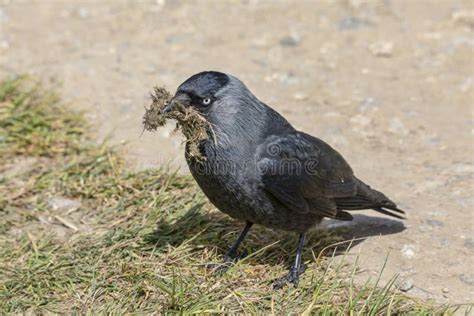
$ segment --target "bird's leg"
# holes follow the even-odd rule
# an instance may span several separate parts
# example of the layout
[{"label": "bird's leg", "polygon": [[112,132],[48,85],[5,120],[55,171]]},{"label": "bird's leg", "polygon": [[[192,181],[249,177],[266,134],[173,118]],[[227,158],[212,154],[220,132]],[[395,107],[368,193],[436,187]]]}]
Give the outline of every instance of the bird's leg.
[{"label": "bird's leg", "polygon": [[224,256],[224,262],[229,262],[233,261],[238,258],[237,257],[237,252],[238,248],[246,236],[251,227],[252,227],[253,223],[247,222],[246,221],[246,225],[235,242]]},{"label": "bird's leg", "polygon": [[[253,223],[249,222],[246,222],[246,225],[235,242],[230,248],[226,254],[225,255],[222,264],[221,263],[215,271],[219,273],[223,273],[229,268],[230,264],[230,263],[234,262],[239,259],[245,257],[245,252],[242,256],[237,256],[237,251],[240,245],[245,238]],[[214,268],[215,268],[214,264],[207,267]]]},{"label": "bird's leg", "polygon": [[284,277],[276,280],[274,284],[274,289],[281,289],[284,285],[288,283],[292,283],[296,287],[299,281],[299,275],[304,272],[304,266],[301,262],[302,258],[302,252],[304,243],[305,235],[303,232],[299,236],[297,252],[294,264],[290,269],[288,274]]}]

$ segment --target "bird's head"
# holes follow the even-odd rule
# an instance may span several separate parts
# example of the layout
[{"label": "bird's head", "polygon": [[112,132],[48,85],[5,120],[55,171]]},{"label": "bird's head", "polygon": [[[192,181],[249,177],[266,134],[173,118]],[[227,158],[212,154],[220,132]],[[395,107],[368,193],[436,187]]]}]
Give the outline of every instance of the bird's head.
[{"label": "bird's head", "polygon": [[206,71],[195,74],[182,83],[178,88],[175,94],[163,111],[172,111],[178,102],[187,107],[191,107],[208,119],[227,117],[234,115],[242,109],[251,106],[252,103],[258,101],[239,79],[221,72],[211,71]]},{"label": "bird's head", "polygon": [[214,71],[206,71],[191,76],[179,86],[174,96],[162,111],[169,112],[179,108],[178,104],[191,108],[199,113],[211,126],[218,143],[233,146],[245,146],[250,145],[258,141],[260,135],[268,132],[268,124],[274,123],[281,128],[293,129],[286,120],[273,110],[254,96],[242,81],[231,75]]}]

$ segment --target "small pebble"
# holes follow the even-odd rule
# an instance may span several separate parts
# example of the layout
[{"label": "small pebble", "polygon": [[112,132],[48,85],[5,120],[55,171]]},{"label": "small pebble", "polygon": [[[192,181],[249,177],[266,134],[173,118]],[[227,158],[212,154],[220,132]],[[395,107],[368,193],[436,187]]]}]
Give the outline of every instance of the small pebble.
[{"label": "small pebble", "polygon": [[438,228],[444,226],[444,223],[440,221],[436,220],[428,219],[430,220],[426,220],[426,224],[432,227]]},{"label": "small pebble", "polygon": [[407,258],[413,258],[415,255],[415,251],[413,245],[404,245],[402,249],[401,250],[402,255]]},{"label": "small pebble", "polygon": [[471,250],[472,251],[474,251],[474,240],[470,238],[468,240],[467,238],[464,242],[464,246],[465,246]]},{"label": "small pebble", "polygon": [[404,292],[408,292],[410,290],[414,287],[414,283],[412,279],[405,279],[407,280],[403,281],[399,287],[400,290]]},{"label": "small pebble", "polygon": [[440,137],[436,136],[431,136],[433,137],[428,138],[425,142],[430,145],[438,145],[442,143],[442,139]]},{"label": "small pebble", "polygon": [[469,162],[464,163],[460,162],[453,165],[452,168],[453,171],[458,174],[470,174],[474,172],[474,166]]},{"label": "small pebble", "polygon": [[368,48],[371,53],[375,56],[380,57],[391,57],[393,54],[394,46],[393,42],[390,42],[380,41],[378,42],[372,43]]},{"label": "small pebble", "polygon": [[370,26],[370,24],[368,21],[352,16],[347,16],[349,17],[345,17],[339,21],[338,27],[340,31],[355,30],[364,27]]},{"label": "small pebble", "polygon": [[459,277],[460,280],[465,283],[471,286],[474,286],[474,275],[472,274],[461,274]]},{"label": "small pebble", "polygon": [[296,92],[298,93],[294,93],[293,96],[294,99],[300,101],[308,99],[308,95],[305,94],[300,92]]},{"label": "small pebble", "polygon": [[466,10],[464,11],[460,11],[453,13],[452,18],[453,21],[458,24],[467,26],[471,28],[474,28],[474,11],[472,10]]},{"label": "small pebble", "polygon": [[403,123],[399,118],[395,117],[390,120],[390,121],[388,130],[393,133],[401,135],[404,135],[408,134],[408,131]]},{"label": "small pebble", "polygon": [[380,103],[378,100],[372,97],[367,97],[363,99],[360,104],[359,109],[364,112],[368,110],[373,109],[379,107]]},{"label": "small pebble", "polygon": [[401,270],[400,275],[403,276],[408,276],[416,274],[416,272],[417,272],[415,268],[411,266],[406,266],[408,267],[403,267]]},{"label": "small pebble", "polygon": [[4,10],[0,8],[0,23],[4,23],[9,21],[10,19],[8,15],[6,14]]},{"label": "small pebble", "polygon": [[79,7],[77,11],[77,13],[80,18],[85,19],[89,17],[89,12],[86,8],[82,7]]},{"label": "small pebble", "polygon": [[48,205],[52,208],[53,211],[58,211],[58,210],[66,212],[72,212],[78,209],[81,205],[79,201],[66,198],[58,196],[50,197],[47,201]]},{"label": "small pebble", "polygon": [[266,38],[262,37],[258,37],[251,40],[252,45],[256,47],[264,47],[268,46],[268,40]]},{"label": "small pebble", "polygon": [[155,3],[157,4],[150,6],[150,11],[154,12],[158,12],[162,10],[166,4],[166,0],[156,0]]},{"label": "small pebble", "polygon": [[9,48],[10,46],[9,42],[7,40],[3,40],[1,41],[0,42],[0,49],[1,49],[5,50]]},{"label": "small pebble", "polygon": [[288,47],[292,47],[297,46],[300,44],[301,40],[301,36],[300,36],[296,34],[292,34],[290,35],[284,36],[284,37],[280,39],[280,45]]},{"label": "small pebble", "polygon": [[349,6],[354,9],[360,9],[361,6],[366,3],[364,0],[349,0],[347,1]]},{"label": "small pebble", "polygon": [[348,144],[348,141],[343,134],[342,129],[337,127],[331,126],[327,125],[329,126],[324,126],[324,133],[323,131],[324,138],[327,138],[330,143],[335,145],[338,146],[344,146]]},{"label": "small pebble", "polygon": [[192,35],[191,33],[183,32],[178,32],[166,37],[165,41],[170,44],[181,44],[185,43],[191,39],[192,39]]}]

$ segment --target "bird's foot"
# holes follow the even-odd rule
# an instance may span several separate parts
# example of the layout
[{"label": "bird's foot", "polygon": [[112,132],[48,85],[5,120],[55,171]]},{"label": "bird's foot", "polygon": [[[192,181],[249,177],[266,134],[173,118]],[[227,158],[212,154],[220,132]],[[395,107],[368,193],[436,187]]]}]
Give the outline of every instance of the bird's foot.
[{"label": "bird's foot", "polygon": [[239,260],[244,258],[247,256],[247,252],[245,251],[240,255],[238,256],[234,254],[226,254],[224,257],[223,261],[220,263],[213,263],[206,265],[206,269],[213,270],[213,273],[218,274],[222,274],[226,272],[231,266]]},{"label": "bird's foot", "polygon": [[299,278],[300,275],[303,274],[307,267],[303,264],[301,264],[298,270],[294,265],[290,270],[288,274],[286,276],[276,279],[273,283],[273,288],[274,290],[278,290],[282,289],[285,285],[290,284],[294,284],[292,285],[296,288],[298,286]]}]

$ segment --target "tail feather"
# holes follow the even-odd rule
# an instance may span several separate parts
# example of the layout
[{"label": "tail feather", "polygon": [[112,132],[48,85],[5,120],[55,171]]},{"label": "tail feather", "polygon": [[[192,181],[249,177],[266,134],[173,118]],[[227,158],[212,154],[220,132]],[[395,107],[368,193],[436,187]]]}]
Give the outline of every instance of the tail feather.
[{"label": "tail feather", "polygon": [[335,219],[345,221],[349,221],[353,220],[353,219],[352,215],[346,212],[340,210],[339,209],[334,217]]},{"label": "tail feather", "polygon": [[[383,214],[387,215],[400,219],[407,219],[404,216],[400,215],[397,214],[389,211],[381,207],[376,207],[372,209]],[[396,211],[404,214],[404,212],[398,209]],[[390,210],[392,210],[391,208]]]},{"label": "tail feather", "polygon": [[380,213],[401,219],[406,219],[403,215],[398,214],[405,214],[405,212],[397,207],[397,205],[381,192],[378,191],[371,188],[360,180],[358,180],[357,190],[357,194],[355,196],[338,198],[335,199],[338,209],[343,210],[355,210],[372,209]]}]

